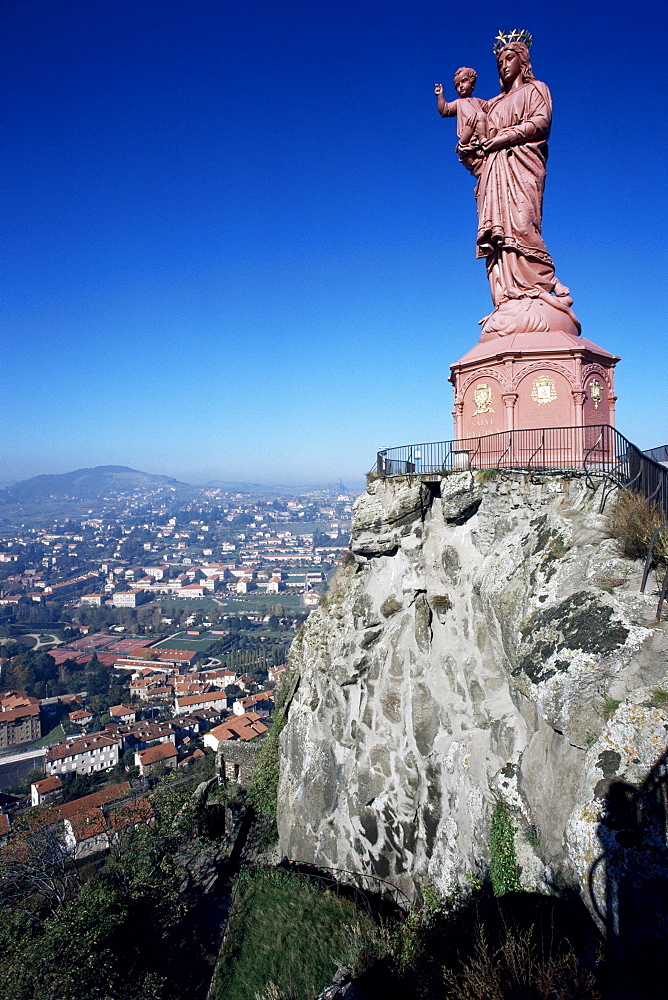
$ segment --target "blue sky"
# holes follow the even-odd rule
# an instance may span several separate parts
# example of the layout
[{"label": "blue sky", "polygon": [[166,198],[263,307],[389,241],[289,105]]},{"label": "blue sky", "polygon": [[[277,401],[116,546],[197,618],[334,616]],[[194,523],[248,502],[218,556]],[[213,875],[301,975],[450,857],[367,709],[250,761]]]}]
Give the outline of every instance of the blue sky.
[{"label": "blue sky", "polygon": [[542,230],[562,281],[570,286],[585,337],[624,357],[617,370],[618,428],[643,448],[668,441],[666,338],[667,12],[660,2],[432,2],[428,0],[283,1],[177,0],[5,0],[2,9],[2,97],[5,138],[2,295],[3,383],[2,398],[3,482],[91,465],[122,464],[195,482],[218,478],[265,482],[352,481],[372,465],[377,447],[452,437],[450,365],[478,341],[478,319],[491,308],[483,262],[475,260],[475,208],[470,177],[454,156],[455,123],[437,116],[432,84],[441,80],[452,97],[452,73],[463,63],[479,70],[478,96],[493,96],[499,89],[491,43],[499,28],[525,27],[532,32],[534,73],[551,87],[555,106]]}]

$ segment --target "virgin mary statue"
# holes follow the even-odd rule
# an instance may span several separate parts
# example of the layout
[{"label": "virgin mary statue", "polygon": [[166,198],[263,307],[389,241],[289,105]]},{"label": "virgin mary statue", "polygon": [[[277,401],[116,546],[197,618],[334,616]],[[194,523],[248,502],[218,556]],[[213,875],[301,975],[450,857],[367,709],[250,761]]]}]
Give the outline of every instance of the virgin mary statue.
[{"label": "virgin mary statue", "polygon": [[541,235],[543,197],[552,113],[552,102],[548,87],[533,76],[528,47],[523,41],[514,40],[497,46],[497,60],[502,92],[487,103],[487,138],[476,151],[482,158],[476,192],[478,216],[477,256],[486,260],[494,312],[483,320],[483,338],[514,333],[542,332],[557,328],[570,333],[580,333],[580,326],[570,307],[572,303],[568,289],[557,280],[552,260]]}]

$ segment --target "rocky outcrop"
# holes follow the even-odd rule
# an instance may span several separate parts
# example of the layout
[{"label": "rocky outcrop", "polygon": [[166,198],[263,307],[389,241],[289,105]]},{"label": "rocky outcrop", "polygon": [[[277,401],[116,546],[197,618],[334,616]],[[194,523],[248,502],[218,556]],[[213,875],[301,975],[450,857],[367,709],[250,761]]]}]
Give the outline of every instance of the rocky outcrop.
[{"label": "rocky outcrop", "polygon": [[502,798],[513,816],[522,882],[526,887],[543,887],[557,880],[578,883],[586,890],[591,871],[600,879],[609,791],[615,783],[642,784],[666,746],[668,713],[661,690],[668,687],[668,637],[664,626],[651,626],[656,598],[639,595],[639,565],[621,557],[618,543],[607,535],[607,519],[596,512],[598,499],[579,477],[513,475],[488,479],[460,472],[433,483],[377,479],[355,503],[350,559],[293,644],[292,663],[301,676],[283,735],[278,824],[282,852],[292,859],[374,874],[415,895],[429,881],[445,894],[480,874],[487,861],[490,817],[494,803]]}]

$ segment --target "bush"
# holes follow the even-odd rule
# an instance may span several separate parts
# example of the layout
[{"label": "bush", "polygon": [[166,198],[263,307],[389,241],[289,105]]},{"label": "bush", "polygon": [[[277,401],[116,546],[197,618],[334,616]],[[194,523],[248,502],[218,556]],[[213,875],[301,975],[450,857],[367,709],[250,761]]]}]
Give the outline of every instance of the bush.
[{"label": "bush", "polygon": [[280,735],[288,720],[289,699],[293,688],[294,675],[283,685],[269,732],[259,752],[248,789],[249,797],[252,804],[258,813],[275,821],[277,809],[277,794],[280,771],[279,742]]},{"label": "bush", "polygon": [[248,788],[250,800],[257,811],[264,816],[271,818],[275,821],[277,809],[277,794],[280,771],[279,744],[280,735],[287,722],[287,713],[279,711],[274,718],[268,734],[259,752]]},{"label": "bush", "polygon": [[651,702],[653,706],[659,709],[665,709],[668,705],[668,691],[660,687],[658,687],[653,690],[652,695]]},{"label": "bush", "polygon": [[572,946],[566,942],[559,951],[546,948],[534,928],[523,931],[508,929],[502,942],[496,947],[491,947],[481,927],[477,931],[474,954],[459,973],[444,970],[444,981],[448,991],[447,996],[453,1000],[515,1000],[520,997],[529,1000],[596,1000],[600,997],[594,974],[582,965]]},{"label": "bush", "polygon": [[604,714],[606,721],[609,721],[614,715],[618,708],[621,703],[619,700],[611,698],[606,698],[604,705]]},{"label": "bush", "polygon": [[514,839],[514,827],[505,802],[500,801],[495,804],[492,813],[489,847],[490,851],[489,872],[490,879],[495,896],[501,896],[506,893],[520,890],[521,886],[516,858]]},{"label": "bush", "polygon": [[[653,501],[649,502],[643,495],[635,491],[625,490],[618,497],[610,517],[610,532],[622,541],[624,555],[633,558],[642,558],[646,556],[652,535],[664,522],[666,518],[661,508]],[[657,536],[653,552],[655,562],[668,562],[668,527]]]},{"label": "bush", "polygon": [[476,480],[481,485],[495,480],[500,474],[498,468],[492,468],[488,469],[480,470],[476,472]]}]

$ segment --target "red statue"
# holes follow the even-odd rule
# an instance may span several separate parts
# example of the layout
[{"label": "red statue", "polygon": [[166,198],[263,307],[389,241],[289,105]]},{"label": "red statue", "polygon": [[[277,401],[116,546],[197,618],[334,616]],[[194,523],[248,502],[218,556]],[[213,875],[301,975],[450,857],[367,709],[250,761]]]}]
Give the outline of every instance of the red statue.
[{"label": "red statue", "polygon": [[459,138],[457,149],[461,161],[479,179],[475,191],[478,210],[477,257],[485,258],[494,311],[482,320],[484,339],[516,333],[538,333],[556,329],[575,335],[580,334],[580,324],[571,309],[569,290],[557,280],[552,260],[541,235],[542,206],[552,109],[551,95],[547,86],[534,78],[529,55],[530,35],[515,32],[510,36],[501,36],[495,48],[502,92],[487,103],[471,96],[475,78],[475,72],[464,68],[457,71],[454,82],[461,99],[448,104],[444,99],[441,84],[435,86],[439,111],[443,117],[457,114]]},{"label": "red statue", "polygon": [[[599,438],[598,424],[614,424],[614,367],[619,359],[582,336],[568,289],[557,280],[553,263],[541,235],[542,207],[552,110],[551,95],[546,85],[534,78],[529,56],[530,34],[516,30],[498,35],[495,48],[502,93],[488,101],[473,97],[476,71],[462,66],[455,75],[456,100],[446,103],[440,83],[434,88],[441,117],[457,116],[459,161],[477,178],[475,193],[478,215],[477,256],[485,259],[494,309],[482,322],[480,341],[451,367],[455,398],[455,438],[463,443],[463,451],[476,451],[475,439],[484,435],[538,428],[541,432],[528,450],[549,466],[565,461],[563,454],[544,441],[544,428],[584,427],[582,438],[573,438],[575,451],[566,458],[580,460],[591,448]],[[500,455],[508,447],[512,437],[500,439]]]}]

